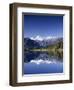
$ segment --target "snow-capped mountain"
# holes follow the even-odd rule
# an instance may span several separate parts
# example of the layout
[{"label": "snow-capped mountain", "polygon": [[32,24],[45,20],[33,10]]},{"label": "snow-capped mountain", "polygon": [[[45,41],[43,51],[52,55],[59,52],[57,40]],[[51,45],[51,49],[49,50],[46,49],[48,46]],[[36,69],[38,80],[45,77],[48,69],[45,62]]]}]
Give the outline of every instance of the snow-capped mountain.
[{"label": "snow-capped mountain", "polygon": [[59,37],[48,37],[44,38],[40,36],[35,36],[37,37],[25,38],[24,39],[24,47],[28,49],[33,48],[37,48],[46,47],[51,45],[55,45],[60,42],[64,43],[63,42],[63,38],[61,37],[57,38]]},{"label": "snow-capped mountain", "polygon": [[55,44],[59,42],[59,41],[63,41],[63,38],[59,37],[61,38],[55,37],[53,37],[49,36],[44,38],[40,36],[35,36],[37,37],[32,37],[29,39],[36,41],[38,43],[39,43],[40,46],[44,46],[45,47],[46,46]]}]

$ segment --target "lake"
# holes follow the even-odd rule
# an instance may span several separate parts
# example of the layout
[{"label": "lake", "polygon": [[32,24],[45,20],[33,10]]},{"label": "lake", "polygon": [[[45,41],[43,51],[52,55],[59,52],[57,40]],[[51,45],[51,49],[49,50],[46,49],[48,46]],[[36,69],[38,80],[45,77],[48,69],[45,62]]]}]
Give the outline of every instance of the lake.
[{"label": "lake", "polygon": [[62,57],[61,53],[57,52],[58,53],[53,52],[55,53],[51,52],[45,52],[41,51],[43,52],[39,51],[31,51],[29,52],[25,52],[24,54],[24,58],[23,73],[26,74],[46,74],[59,73],[63,73],[63,55]]}]

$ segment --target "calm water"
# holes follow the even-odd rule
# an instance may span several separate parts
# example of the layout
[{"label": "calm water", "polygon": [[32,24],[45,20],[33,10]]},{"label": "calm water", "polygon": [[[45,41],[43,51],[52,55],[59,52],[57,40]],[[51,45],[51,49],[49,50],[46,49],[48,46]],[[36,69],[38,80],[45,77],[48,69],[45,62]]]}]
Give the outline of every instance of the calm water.
[{"label": "calm water", "polygon": [[45,73],[43,74],[52,73],[62,73],[63,71],[63,59],[61,54],[60,53],[56,53],[50,52],[52,53],[46,52],[25,52],[24,57],[24,65],[23,69],[24,67],[23,71],[24,69],[24,74],[40,74]]}]

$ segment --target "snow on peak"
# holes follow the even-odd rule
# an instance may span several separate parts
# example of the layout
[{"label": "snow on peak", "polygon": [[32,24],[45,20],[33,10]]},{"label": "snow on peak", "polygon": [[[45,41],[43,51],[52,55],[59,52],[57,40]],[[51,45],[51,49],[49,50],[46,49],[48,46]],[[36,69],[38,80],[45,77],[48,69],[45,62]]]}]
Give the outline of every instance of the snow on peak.
[{"label": "snow on peak", "polygon": [[39,40],[39,41],[51,39],[57,38],[55,37],[49,36],[45,37],[45,38],[38,35],[35,37],[31,37],[32,40]]},{"label": "snow on peak", "polygon": [[35,37],[31,37],[32,40],[38,40],[42,41],[44,39],[40,36],[38,35]]},{"label": "snow on peak", "polygon": [[49,39],[54,39],[56,37],[53,37],[49,36],[45,38],[46,40]]}]

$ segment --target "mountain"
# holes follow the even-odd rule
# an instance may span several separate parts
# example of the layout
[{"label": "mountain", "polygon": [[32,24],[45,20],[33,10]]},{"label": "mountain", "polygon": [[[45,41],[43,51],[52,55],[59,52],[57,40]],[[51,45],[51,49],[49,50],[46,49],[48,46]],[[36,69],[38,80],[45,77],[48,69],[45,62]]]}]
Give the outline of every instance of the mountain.
[{"label": "mountain", "polygon": [[36,41],[38,43],[40,43],[38,44],[42,47],[45,47],[51,45],[56,44],[61,41],[63,41],[63,38],[59,37],[61,38],[53,37],[49,37],[43,38],[39,36],[38,36],[34,38],[33,37],[30,39]]},{"label": "mountain", "polygon": [[39,48],[40,47],[39,43],[35,41],[28,38],[24,38],[24,48],[27,50],[34,48]]},{"label": "mountain", "polygon": [[[57,45],[58,43],[63,43],[63,38],[46,38],[44,39],[38,36],[35,38],[24,38],[24,47],[27,51],[28,50],[36,48],[42,48],[54,45]],[[60,45],[61,44],[59,44],[59,45]]]}]

